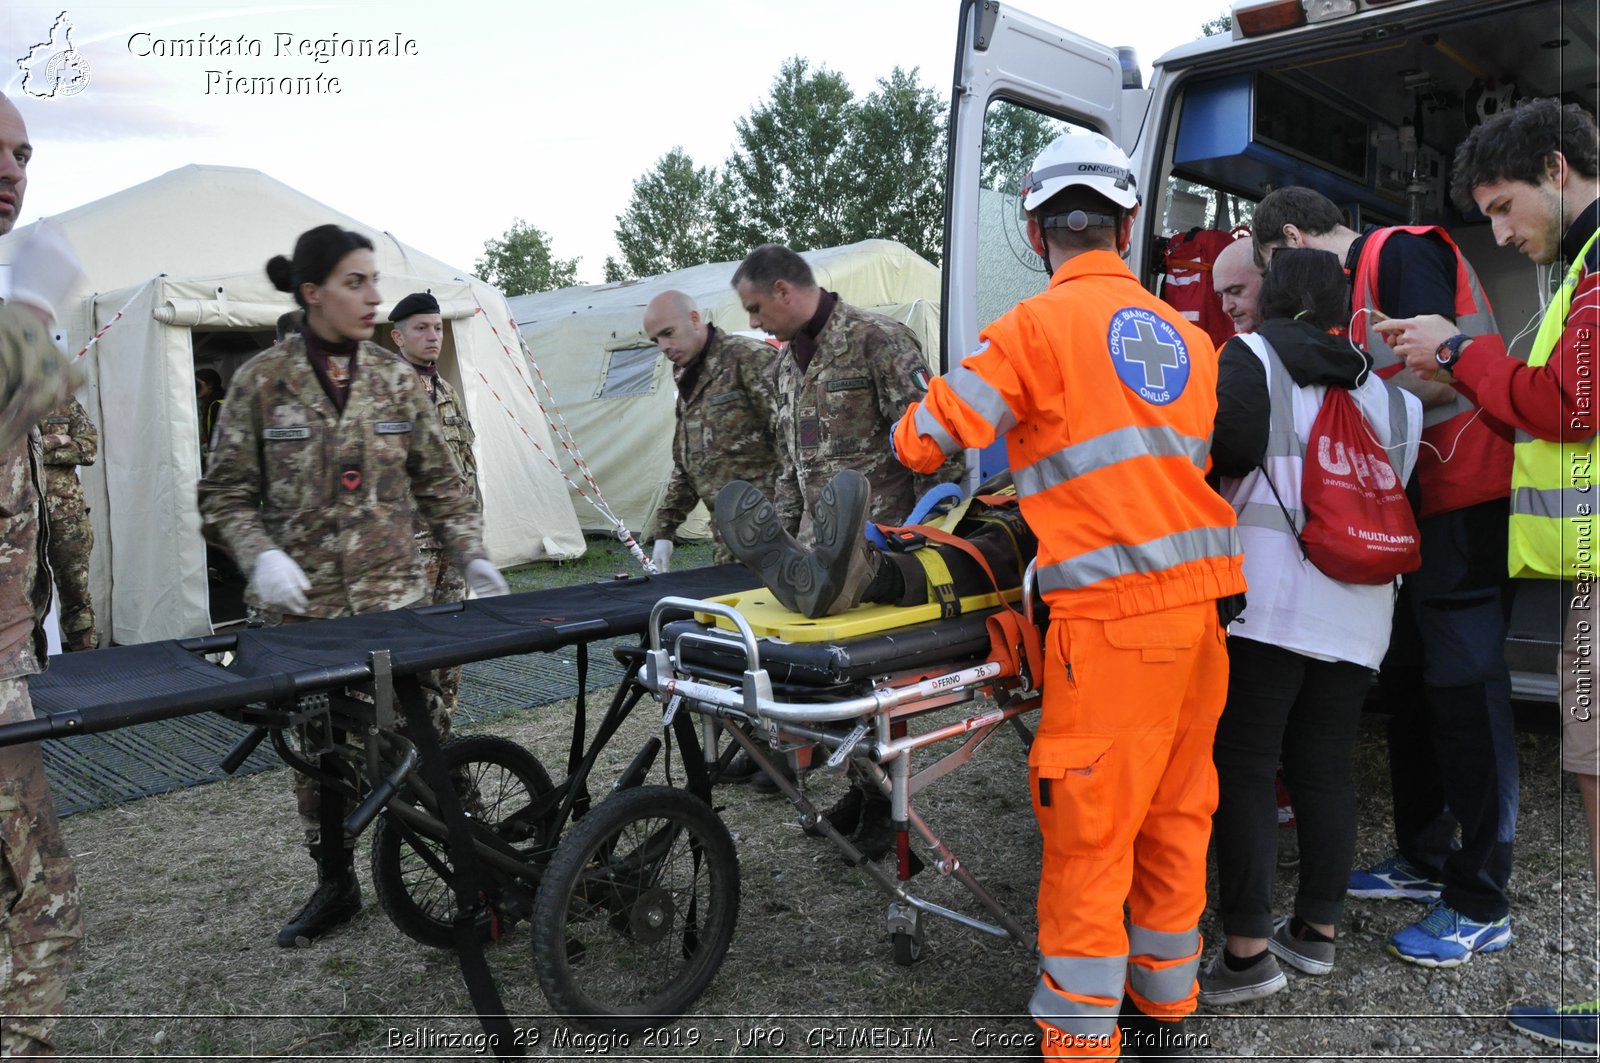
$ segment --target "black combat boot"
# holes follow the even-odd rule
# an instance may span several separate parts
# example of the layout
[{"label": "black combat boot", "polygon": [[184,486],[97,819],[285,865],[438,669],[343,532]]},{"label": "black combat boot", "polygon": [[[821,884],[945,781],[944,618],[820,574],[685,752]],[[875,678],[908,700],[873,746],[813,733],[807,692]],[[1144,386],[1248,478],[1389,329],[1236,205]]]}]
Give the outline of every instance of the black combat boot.
[{"label": "black combat boot", "polygon": [[[864,793],[859,786],[852,784],[845,794],[826,810],[820,814],[837,832],[846,837],[852,836],[860,822],[864,800]],[[805,834],[812,837],[823,837],[824,833],[818,825],[802,827]]]},{"label": "black combat boot", "polygon": [[336,927],[348,922],[361,910],[360,884],[354,869],[353,851],[337,845],[333,853],[326,853],[313,846],[313,855],[318,865],[318,884],[309,899],[296,914],[278,933],[277,944],[281,947],[308,945]]},{"label": "black combat boot", "polygon": [[737,560],[763,579],[766,586],[787,610],[799,612],[799,593],[810,593],[813,576],[809,555],[783,527],[773,504],[758,488],[742,480],[728,482],[720,491],[715,501],[713,518],[724,544]]},{"label": "black combat boot", "polygon": [[1190,1060],[1184,1035],[1185,1020],[1163,1020],[1141,1011],[1131,997],[1124,995],[1118,1022],[1121,1033],[1123,1059],[1167,1059]]},{"label": "black combat boot", "polygon": [[865,476],[855,470],[846,469],[839,472],[825,486],[813,508],[814,548],[808,559],[811,575],[807,589],[795,589],[799,610],[809,618],[837,615],[857,606],[877,570],[880,555],[865,538],[864,529],[871,502],[871,485]]}]

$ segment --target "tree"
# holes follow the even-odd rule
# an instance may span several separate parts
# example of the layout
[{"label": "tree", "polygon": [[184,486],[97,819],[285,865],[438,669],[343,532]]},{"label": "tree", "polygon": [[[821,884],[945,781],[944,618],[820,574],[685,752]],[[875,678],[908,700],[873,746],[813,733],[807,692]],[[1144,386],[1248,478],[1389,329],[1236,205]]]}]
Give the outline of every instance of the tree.
[{"label": "tree", "polygon": [[746,248],[769,242],[783,243],[798,251],[848,242],[850,205],[866,178],[855,170],[849,149],[856,106],[846,79],[824,67],[810,74],[808,61],[796,56],[783,63],[768,101],[755,105],[747,116],[735,121],[738,146],[725,165],[728,198],[718,204],[716,213],[723,236]]},{"label": "tree", "polygon": [[881,237],[897,240],[937,265],[942,251],[945,151],[945,102],[935,91],[919,82],[916,68],[908,72],[896,66],[888,78],[878,80],[877,89],[857,106],[849,156],[854,170],[861,175],[855,200],[849,204],[847,240]]},{"label": "tree", "polygon": [[637,277],[650,276],[712,261],[711,253],[718,243],[712,200],[717,180],[715,168],[696,167],[691,157],[680,147],[674,147],[657,161],[653,169],[635,181],[628,209],[618,217],[614,234],[622,254],[621,267],[626,274]]},{"label": "tree", "polygon": [[526,294],[570,286],[576,283],[577,258],[555,259],[546,233],[517,217],[502,238],[487,240],[484,245],[484,256],[475,263],[474,269],[478,276],[499,288],[507,296]]},{"label": "tree", "polygon": [[1027,174],[1041,151],[1057,135],[1066,129],[1066,124],[1021,105],[1002,100],[992,103],[985,112],[979,179],[984,187],[1014,195],[1019,192],[1022,177]]},{"label": "tree", "polygon": [[1202,24],[1201,29],[1202,34],[1207,37],[1220,34],[1231,33],[1232,29],[1232,18],[1230,12],[1225,11],[1217,17]]}]

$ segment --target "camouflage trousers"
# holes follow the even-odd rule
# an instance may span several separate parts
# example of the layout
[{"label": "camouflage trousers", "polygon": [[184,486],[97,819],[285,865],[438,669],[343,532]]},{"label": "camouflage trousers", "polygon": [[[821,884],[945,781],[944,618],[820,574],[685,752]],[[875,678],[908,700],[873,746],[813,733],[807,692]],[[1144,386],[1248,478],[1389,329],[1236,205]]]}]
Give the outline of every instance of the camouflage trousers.
[{"label": "camouflage trousers", "polygon": [[[320,782],[296,770],[292,779],[297,809],[308,847],[314,852],[321,847],[325,790]],[[442,674],[439,670],[418,674],[430,721],[441,742],[448,742],[452,738],[451,711],[453,703],[448,701],[441,685]],[[359,752],[365,748],[363,736],[336,730],[333,736],[325,735],[320,723],[310,723],[303,735],[300,752],[315,764],[320,754],[315,752],[330,740]],[[260,612],[252,609],[252,622],[267,627],[283,624],[308,622],[310,618]],[[401,707],[396,703],[396,732],[406,734],[407,726]],[[345,767],[360,776],[365,770],[365,757],[359,757]],[[350,689],[346,695],[369,701],[371,696]],[[341,836],[343,848],[353,849],[355,842],[353,838]],[[342,818],[346,809],[331,818]],[[378,780],[364,780],[370,785]]]},{"label": "camouflage trousers", "polygon": [[[443,550],[431,544],[431,536],[428,544],[419,543],[424,571],[424,584],[431,589],[431,599],[434,604],[465,601],[467,593],[467,585],[464,576],[458,567],[450,563]],[[445,699],[445,712],[452,716],[456,710],[463,669],[460,665],[440,671],[440,689]]]},{"label": "camouflage trousers", "polygon": [[[80,898],[73,867],[62,839],[38,744],[0,748],[0,914],[0,1015],[0,1058],[53,1057],[51,1035],[65,1004],[66,980],[83,935]],[[0,724],[33,718],[26,678],[0,680]]]},{"label": "camouflage trousers", "polygon": [[95,621],[89,583],[89,565],[94,539],[82,490],[76,475],[66,478],[52,477],[46,497],[48,525],[48,559],[58,594],[60,628],[64,650],[72,651],[96,648]]}]

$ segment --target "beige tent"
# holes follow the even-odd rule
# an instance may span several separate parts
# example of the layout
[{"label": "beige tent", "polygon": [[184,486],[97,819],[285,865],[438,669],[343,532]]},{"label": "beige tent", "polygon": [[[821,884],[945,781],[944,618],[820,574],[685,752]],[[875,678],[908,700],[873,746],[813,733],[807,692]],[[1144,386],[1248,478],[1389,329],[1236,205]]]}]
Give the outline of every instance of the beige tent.
[{"label": "beige tent", "polygon": [[[211,631],[207,561],[194,494],[201,461],[194,375],[197,364],[220,366],[227,373],[270,342],[276,319],[294,304],[267,281],[262,267],[271,254],[289,253],[300,231],[332,222],[373,239],[386,312],[405,293],[428,289],[437,296],[449,325],[441,369],[459,388],[477,434],[476,450],[485,502],[486,548],[501,567],[542,558],[581,556],[585,546],[562,480],[543,455],[555,452],[533,395],[504,299],[496,289],[254,170],[192,165],[51,218],[66,233],[84,263],[86,277],[61,311],[65,347],[76,353],[98,329],[110,327],[84,360],[89,382],[79,397],[100,428],[100,462],[82,471],[96,537],[91,577],[100,633],[122,643],[190,636]],[[28,225],[0,241],[0,261],[8,261],[31,230]],[[507,355],[494,329],[512,349]]]},{"label": "beige tent", "polygon": [[[729,283],[737,262],[697,266],[642,280],[595,286],[581,286],[509,299],[518,326],[606,503],[633,533],[645,533],[664,494],[670,472],[675,393],[670,365],[642,333],[643,309],[656,294],[677,288],[694,297],[708,321],[727,331],[747,331],[750,323]],[[939,372],[939,270],[904,246],[888,240],[872,240],[804,254],[821,285],[851,303],[906,322],[919,335],[932,372]],[[586,531],[611,532],[613,527],[591,504],[574,495],[579,520]],[[680,532],[680,538],[708,536],[703,507]],[[566,458],[562,464],[575,482],[584,482]],[[594,496],[595,489],[584,483],[585,495]]]}]

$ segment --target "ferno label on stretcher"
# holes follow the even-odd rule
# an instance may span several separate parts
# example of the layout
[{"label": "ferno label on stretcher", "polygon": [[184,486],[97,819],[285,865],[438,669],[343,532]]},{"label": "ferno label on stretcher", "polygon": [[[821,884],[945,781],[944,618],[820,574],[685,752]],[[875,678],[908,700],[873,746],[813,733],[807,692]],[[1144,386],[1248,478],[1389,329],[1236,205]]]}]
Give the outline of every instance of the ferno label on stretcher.
[{"label": "ferno label on stretcher", "polygon": [[[838,615],[811,619],[783,607],[766,588],[757,588],[709,599],[713,602],[733,607],[747,620],[756,636],[800,643],[837,642],[858,638],[940,618],[939,603],[928,603],[916,606],[864,605]],[[1020,599],[1020,588],[1013,588],[1001,593],[992,592],[960,598],[962,614],[994,608],[1005,602],[1015,602]],[[703,623],[715,622],[721,628],[733,631],[733,624],[727,618],[698,613],[695,618]]]}]

